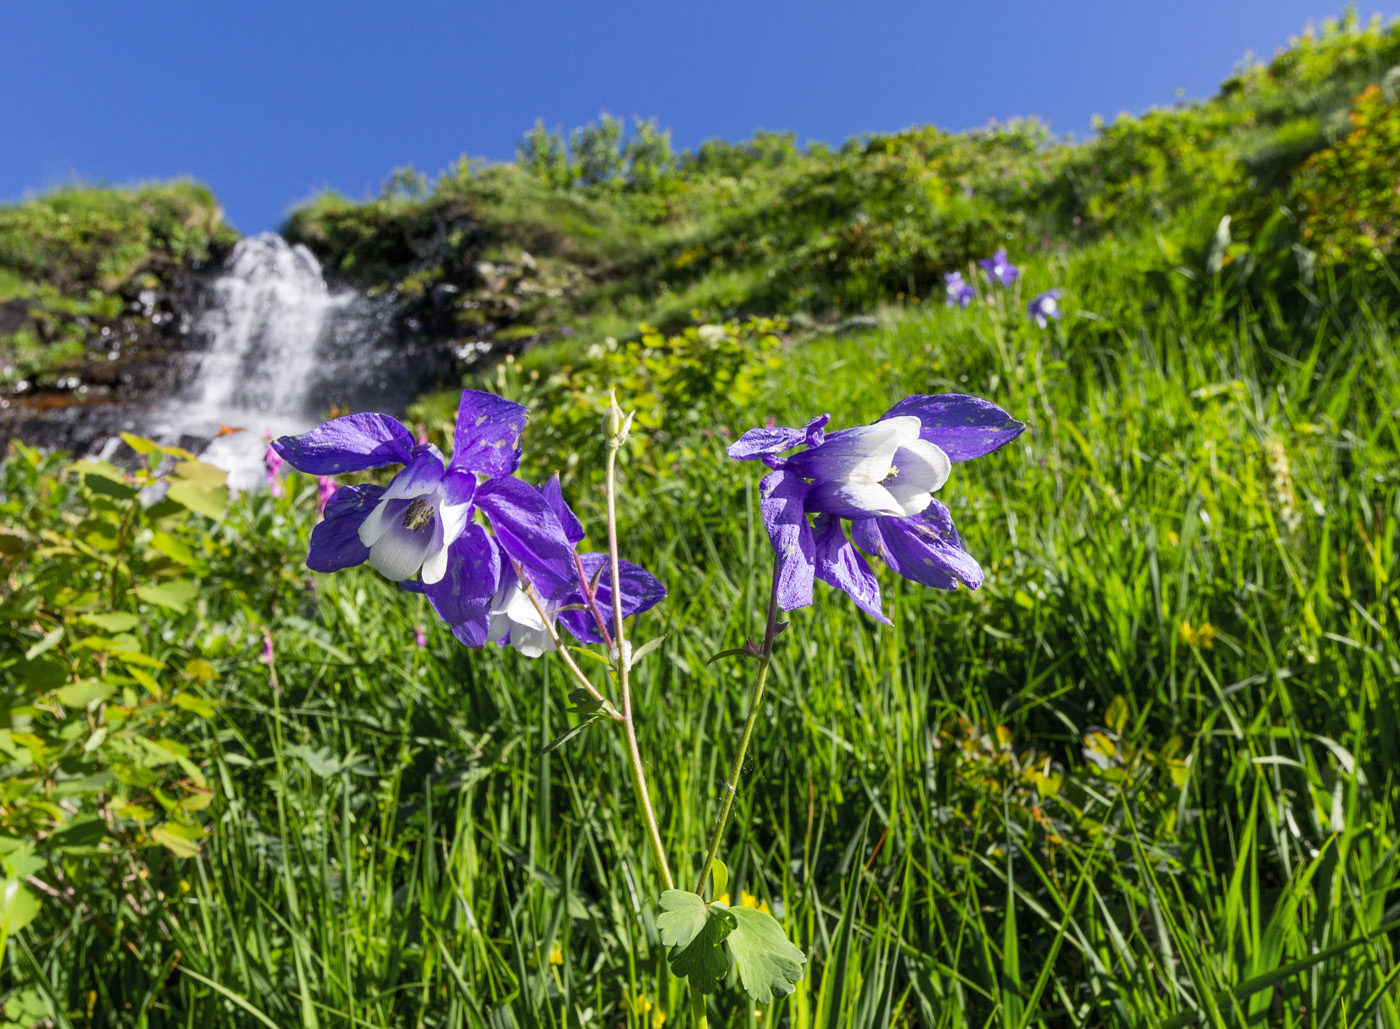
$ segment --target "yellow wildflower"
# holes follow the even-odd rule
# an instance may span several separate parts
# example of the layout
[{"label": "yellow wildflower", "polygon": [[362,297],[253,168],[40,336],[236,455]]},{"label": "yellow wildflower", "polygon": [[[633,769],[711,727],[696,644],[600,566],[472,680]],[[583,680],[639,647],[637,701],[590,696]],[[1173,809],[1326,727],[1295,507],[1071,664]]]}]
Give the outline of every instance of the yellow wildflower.
[{"label": "yellow wildflower", "polygon": [[1181,643],[1188,646],[1196,644],[1198,638],[1197,633],[1189,621],[1183,621],[1178,628],[1178,637]]},{"label": "yellow wildflower", "polygon": [[726,891],[717,898],[717,902],[725,904],[726,906],[730,905],[731,899],[730,894]]},{"label": "yellow wildflower", "polygon": [[562,966],[564,962],[564,956],[561,948],[556,943],[552,948],[549,954],[548,959],[549,964],[555,966]]},{"label": "yellow wildflower", "polygon": [[741,891],[740,907],[755,909],[761,912],[771,914],[771,911],[766,902],[760,902],[756,896],[746,891]]},{"label": "yellow wildflower", "polygon": [[1197,638],[1202,649],[1211,649],[1213,646],[1213,641],[1217,634],[1217,629],[1208,622],[1203,622],[1197,630]]}]

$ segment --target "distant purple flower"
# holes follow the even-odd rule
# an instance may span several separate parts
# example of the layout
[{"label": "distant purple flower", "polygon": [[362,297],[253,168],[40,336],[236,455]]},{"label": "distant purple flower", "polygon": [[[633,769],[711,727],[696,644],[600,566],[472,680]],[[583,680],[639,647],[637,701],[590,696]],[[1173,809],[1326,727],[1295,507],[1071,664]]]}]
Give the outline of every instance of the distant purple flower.
[{"label": "distant purple flower", "polygon": [[[606,553],[577,553],[577,546],[586,536],[581,524],[563,498],[557,474],[538,490],[553,513],[572,548],[566,560],[555,560],[553,572],[556,577],[572,579],[572,588],[562,595],[540,599],[540,607],[535,606],[509,562],[503,565],[501,583],[492,601],[488,639],[512,646],[531,659],[556,648],[544,620],[564,626],[581,643],[598,643],[615,636],[611,574]],[[619,572],[623,588],[622,611],[624,618],[648,610],[666,596],[666,588],[645,569],[626,561],[619,561]],[[540,572],[539,566],[521,565],[526,577],[533,580]],[[593,590],[591,604],[587,592]]]},{"label": "distant purple flower", "polygon": [[339,488],[332,477],[327,475],[318,476],[318,511],[324,515],[326,506]]},{"label": "distant purple flower", "polygon": [[1018,278],[1020,273],[1018,268],[1010,263],[1005,250],[1000,248],[991,258],[981,259],[978,263],[985,271],[989,282],[999,282],[1004,286],[1009,287]]},{"label": "distant purple flower", "polygon": [[946,307],[951,308],[956,305],[965,309],[977,295],[976,290],[972,285],[966,282],[960,272],[955,271],[945,274],[946,292]]},{"label": "distant purple flower", "polygon": [[[976,590],[982,583],[982,569],[965,551],[947,508],[932,496],[948,479],[952,464],[989,454],[1017,438],[1025,427],[991,402],[960,394],[908,396],[872,425],[825,434],[825,414],[802,428],[751,429],[727,450],[738,460],[760,459],[773,470],[761,482],[763,518],[778,558],[778,600],[783,611],[810,605],[815,577],[849,594],[859,607],[884,623],[878,582],[844,530],[843,519],[849,519],[855,544],[902,576],[931,587],[954,590],[960,582]],[[806,449],[786,458],[777,455],[804,444]]]},{"label": "distant purple flower", "polygon": [[427,647],[427,641],[425,631],[423,625],[415,625],[415,643],[417,647],[422,648]]},{"label": "distant purple flower", "polygon": [[1028,305],[1028,313],[1043,330],[1048,324],[1048,319],[1059,319],[1061,315],[1058,302],[1063,293],[1060,289],[1054,288],[1041,293],[1034,298]]},{"label": "distant purple flower", "polygon": [[263,649],[259,658],[259,662],[271,666],[275,661],[273,641],[271,635],[265,632],[263,635]]},{"label": "distant purple flower", "polygon": [[[526,408],[489,393],[467,390],[462,395],[450,462],[432,444],[417,444],[411,431],[386,414],[355,414],[330,421],[300,436],[279,438],[272,445],[290,465],[308,474],[331,475],[402,463],[403,467],[385,487],[368,484],[341,487],[326,506],[324,519],[313,530],[307,564],[313,571],[332,572],[367,562],[390,579],[406,584],[416,574],[422,580],[409,587],[425,594],[462,642],[479,647],[486,642],[491,599],[499,586],[503,551],[507,558],[538,569],[534,582],[543,595],[552,598],[569,590],[573,580],[553,577],[551,565],[567,558],[572,550],[549,506],[535,489],[512,475],[520,462],[518,440],[526,419]],[[479,509],[489,518],[494,536],[473,518]]]},{"label": "distant purple flower", "polygon": [[273,497],[279,499],[284,495],[282,487],[278,477],[283,461],[274,447],[269,433],[264,437],[269,441],[264,455],[265,473],[270,493]]}]

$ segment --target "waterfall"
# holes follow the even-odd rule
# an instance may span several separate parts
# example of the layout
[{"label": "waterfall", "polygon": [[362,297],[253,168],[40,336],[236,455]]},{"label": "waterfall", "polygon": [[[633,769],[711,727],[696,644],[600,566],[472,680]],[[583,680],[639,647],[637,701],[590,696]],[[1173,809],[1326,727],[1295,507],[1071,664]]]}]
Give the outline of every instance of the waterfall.
[{"label": "waterfall", "polygon": [[166,438],[209,440],[202,459],[230,470],[229,485],[245,489],[262,481],[265,436],[305,431],[333,408],[397,412],[412,396],[425,372],[423,360],[406,360],[414,348],[398,345],[389,310],[354,291],[329,287],[314,255],[304,245],[291,246],[279,236],[267,233],[240,240],[208,290],[194,321],[195,335],[206,343],[194,356],[188,387],[158,413],[159,433]]}]

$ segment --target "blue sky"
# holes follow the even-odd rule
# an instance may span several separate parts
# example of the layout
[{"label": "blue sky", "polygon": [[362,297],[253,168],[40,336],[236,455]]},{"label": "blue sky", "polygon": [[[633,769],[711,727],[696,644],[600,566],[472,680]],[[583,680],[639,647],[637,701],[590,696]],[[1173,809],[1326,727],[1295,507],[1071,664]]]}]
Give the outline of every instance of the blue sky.
[{"label": "blue sky", "polygon": [[656,117],[681,148],[715,137],[746,139],[756,129],[793,130],[800,139],[838,143],[851,135],[928,123],[955,131],[1022,114],[1043,115],[1055,132],[1087,134],[1091,119],[1210,94],[1249,50],[1267,58],[1310,20],[1337,14],[1341,0],[864,0],[734,0],[583,3],[528,0],[484,2],[158,2],[46,1],[6,5],[0,61],[0,202],[76,180],[122,184],[186,174],[212,185],[232,223],[247,233],[275,227],[290,207],[325,187],[363,198],[401,164],[436,173],[461,154],[508,160],[520,135],[538,118],[566,129],[595,119],[600,111]]}]

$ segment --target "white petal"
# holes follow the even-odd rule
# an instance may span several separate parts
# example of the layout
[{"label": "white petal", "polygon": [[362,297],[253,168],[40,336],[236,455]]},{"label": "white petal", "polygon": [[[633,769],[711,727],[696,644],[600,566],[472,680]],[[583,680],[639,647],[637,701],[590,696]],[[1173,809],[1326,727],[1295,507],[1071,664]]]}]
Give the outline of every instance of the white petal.
[{"label": "white petal", "polygon": [[898,517],[905,514],[903,507],[885,486],[874,483],[830,483],[819,486],[809,495],[810,510],[827,511],[848,518],[886,516]]},{"label": "white petal", "polygon": [[447,568],[450,542],[445,539],[442,521],[435,521],[432,526],[430,548],[423,562],[421,579],[423,583],[431,585],[441,581],[445,576]]},{"label": "white petal", "polygon": [[943,450],[935,444],[916,438],[912,442],[902,445],[895,454],[893,464],[899,471],[894,481],[888,484],[893,492],[896,484],[911,483],[921,491],[930,493],[938,491],[947,480],[951,470],[951,461]]},{"label": "white petal", "polygon": [[369,563],[386,577],[394,581],[406,580],[419,570],[432,547],[433,534],[426,532],[414,532],[401,524],[391,521],[388,529],[370,548]]},{"label": "white petal", "polygon": [[470,516],[473,510],[473,506],[470,502],[465,504],[452,504],[441,498],[438,503],[437,514],[443,528],[444,540],[449,545],[461,536],[467,525]]},{"label": "white petal", "polygon": [[524,656],[530,658],[536,658],[556,649],[553,640],[543,628],[535,629],[522,626],[516,626],[512,628],[511,643]]},{"label": "white petal", "polygon": [[821,445],[799,455],[794,462],[805,476],[827,482],[842,480],[875,484],[887,475],[895,452],[905,434],[905,423],[912,422],[914,438],[918,435],[919,420],[911,415],[844,431],[830,437]]},{"label": "white petal", "polygon": [[918,514],[928,507],[932,500],[932,496],[929,492],[919,489],[917,485],[906,483],[902,484],[897,480],[889,484],[887,488],[901,508],[903,515],[908,516]]},{"label": "white petal", "polygon": [[358,530],[358,534],[361,542],[364,546],[371,547],[381,538],[388,529],[392,522],[386,511],[390,501],[382,499],[361,524]]}]

